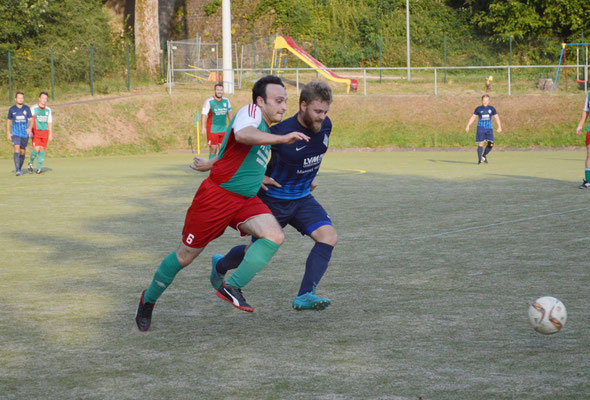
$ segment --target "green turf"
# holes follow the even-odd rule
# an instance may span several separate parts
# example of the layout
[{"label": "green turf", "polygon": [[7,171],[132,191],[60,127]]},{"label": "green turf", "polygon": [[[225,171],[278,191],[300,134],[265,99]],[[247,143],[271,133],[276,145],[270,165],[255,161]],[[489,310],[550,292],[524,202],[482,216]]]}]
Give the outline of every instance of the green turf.
[{"label": "green turf", "polygon": [[[475,150],[448,152],[331,153],[326,156],[315,195],[332,216],[340,240],[317,294],[331,298],[334,304],[322,312],[296,312],[289,307],[299,285],[311,241],[288,228],[285,242],[273,260],[243,291],[255,313],[240,312],[216,297],[208,280],[211,256],[244,241],[231,230],[210,245],[188,270],[182,272],[156,305],[151,333],[137,333],[133,318],[140,293],[149,283],[160,260],[177,246],[186,209],[203,176],[187,168],[191,154],[182,154],[45,160],[46,174],[14,177],[11,159],[0,159],[0,219],[0,398],[13,399],[311,399],[581,399],[590,393],[590,362],[588,246],[590,242],[590,192],[577,189],[583,174],[583,151],[491,152],[489,165],[475,165]],[[548,337],[534,333],[527,320],[527,303],[544,294],[561,298],[569,312],[564,331]]]}]

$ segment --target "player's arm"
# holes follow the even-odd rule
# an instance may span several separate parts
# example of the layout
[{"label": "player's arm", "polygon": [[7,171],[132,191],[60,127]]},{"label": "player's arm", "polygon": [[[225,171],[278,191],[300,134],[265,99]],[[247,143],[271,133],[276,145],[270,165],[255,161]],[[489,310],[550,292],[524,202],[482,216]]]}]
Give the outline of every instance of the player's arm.
[{"label": "player's arm", "polygon": [[48,123],[49,130],[49,134],[48,139],[50,141],[52,140],[53,132],[53,127],[52,129],[53,125],[51,121],[50,123]]},{"label": "player's arm", "polygon": [[207,133],[206,126],[207,128],[207,121],[208,115],[206,114],[202,114],[201,117],[201,122],[202,120],[201,127],[201,133],[204,135],[208,134]]},{"label": "player's arm", "polygon": [[502,132],[501,122],[498,114],[496,114],[495,113],[494,118],[498,127],[497,130],[497,132]]},{"label": "player's arm", "polygon": [[227,118],[228,124],[232,122],[231,121],[233,118],[233,114],[231,110],[229,110],[226,115],[227,115]]},{"label": "player's arm", "polygon": [[251,126],[247,126],[242,129],[233,133],[237,142],[248,145],[264,145],[287,144],[291,144],[297,141],[302,140],[309,143],[310,138],[305,134],[298,132],[292,132],[285,135],[277,135],[261,131],[258,129]]},{"label": "player's arm", "polygon": [[272,178],[268,176],[265,175],[262,182],[261,187],[264,191],[268,191],[268,186],[272,186],[280,188],[283,186],[280,184]]},{"label": "player's arm", "polygon": [[27,132],[28,136],[32,138],[33,137],[33,133],[32,131],[34,120],[33,116],[32,116],[28,119],[28,123]]},{"label": "player's arm", "polygon": [[465,130],[467,131],[465,132],[469,132],[470,127],[473,122],[474,122],[477,117],[477,115],[473,114],[469,120]]},{"label": "player's arm", "polygon": [[11,140],[11,131],[12,121],[11,119],[7,119],[7,136],[8,140]]},{"label": "player's arm", "polygon": [[217,156],[214,157],[209,159],[207,159],[199,157],[194,157],[193,163],[188,166],[192,169],[201,172],[205,172],[210,170],[215,162],[218,160]]},{"label": "player's arm", "polygon": [[310,185],[310,192],[314,190],[318,185],[317,180],[317,175],[312,181]]},{"label": "player's arm", "polygon": [[580,120],[576,129],[576,134],[579,135],[582,133],[583,127],[590,113],[590,112],[586,111],[582,111],[581,119]]}]

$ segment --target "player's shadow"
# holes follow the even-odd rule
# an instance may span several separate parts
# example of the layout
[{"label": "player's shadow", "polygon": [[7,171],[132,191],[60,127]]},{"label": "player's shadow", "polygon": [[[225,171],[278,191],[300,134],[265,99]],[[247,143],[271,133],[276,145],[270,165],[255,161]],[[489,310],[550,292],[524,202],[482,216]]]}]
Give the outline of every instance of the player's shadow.
[{"label": "player's shadow", "polygon": [[463,164],[478,164],[475,162],[471,162],[452,160],[440,160],[430,159],[427,161],[435,163],[441,162],[440,163]]}]

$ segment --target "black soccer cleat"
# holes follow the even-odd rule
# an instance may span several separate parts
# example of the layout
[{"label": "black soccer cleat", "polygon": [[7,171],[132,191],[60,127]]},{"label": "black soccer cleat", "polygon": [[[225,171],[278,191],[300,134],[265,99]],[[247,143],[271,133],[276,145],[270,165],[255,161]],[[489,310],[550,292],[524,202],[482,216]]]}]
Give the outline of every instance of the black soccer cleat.
[{"label": "black soccer cleat", "polygon": [[488,163],[487,157],[483,156],[482,155],[482,159],[485,164],[489,164]]},{"label": "black soccer cleat", "polygon": [[231,303],[235,307],[241,310],[248,312],[253,312],[254,310],[246,301],[242,294],[241,289],[230,286],[226,286],[224,282],[216,293],[218,297]]},{"label": "black soccer cleat", "polygon": [[42,170],[41,169],[37,169],[36,174],[41,174],[42,172]]},{"label": "black soccer cleat", "polygon": [[583,180],[583,183],[578,187],[581,189],[590,189],[590,182],[589,182],[585,180]]},{"label": "black soccer cleat", "polygon": [[151,324],[151,318],[153,310],[155,304],[149,303],[144,302],[145,289],[142,293],[139,304],[137,309],[136,314],[135,320],[138,328],[141,332],[145,332],[149,331]]},{"label": "black soccer cleat", "polygon": [[28,172],[32,174],[34,172],[33,170],[33,166],[29,161],[28,165],[27,170],[28,168]]}]

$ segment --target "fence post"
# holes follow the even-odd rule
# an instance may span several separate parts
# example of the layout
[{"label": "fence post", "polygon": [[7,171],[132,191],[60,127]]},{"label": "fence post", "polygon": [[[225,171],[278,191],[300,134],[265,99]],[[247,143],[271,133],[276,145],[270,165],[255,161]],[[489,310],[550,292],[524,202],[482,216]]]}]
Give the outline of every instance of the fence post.
[{"label": "fence post", "polygon": [[128,41],[126,44],[126,68],[127,72],[126,81],[127,90],[130,91],[130,47]]},{"label": "fence post", "polygon": [[444,32],[443,37],[443,63],[445,68],[444,71],[444,82],[446,85],[447,81],[447,68],[446,70],[447,64],[447,36],[446,32]]},{"label": "fence post", "polygon": [[[379,35],[379,68],[382,68],[383,66],[383,35]],[[381,69],[379,69],[379,83],[381,83],[383,78],[383,70]]]},{"label": "fence post", "polygon": [[437,90],[437,69],[438,68],[434,67],[434,94],[436,97],[438,93]]},{"label": "fence post", "polygon": [[513,51],[512,48],[513,36],[514,35],[510,34],[509,39],[509,63],[510,67],[512,64],[512,55]]},{"label": "fence post", "polygon": [[[314,57],[317,61],[318,58],[317,51],[317,41],[315,33],[314,36]],[[319,74],[317,70],[316,71],[316,79],[319,75]]]},{"label": "fence post", "polygon": [[364,96],[368,95],[367,94],[367,80],[366,69],[363,69],[363,73],[364,89]]},{"label": "fence post", "polygon": [[299,95],[299,69],[296,69],[296,94]]},{"label": "fence post", "polygon": [[8,51],[8,57],[9,83],[9,102],[12,102],[13,98],[12,81],[12,74],[11,57],[11,53],[12,52]]},{"label": "fence post", "polygon": [[93,46],[91,43],[90,48],[90,88],[91,94],[93,97],[94,93],[94,57]]},{"label": "fence post", "polygon": [[511,96],[511,68],[509,65],[508,70],[508,96]]},{"label": "fence post", "polygon": [[253,68],[256,69],[256,37],[255,32],[252,33],[253,37]]},{"label": "fence post", "polygon": [[54,51],[55,50],[51,49],[51,96],[52,102],[55,98],[55,92],[54,94],[55,88],[55,82],[54,63]]},{"label": "fence post", "polygon": [[[166,43],[165,38],[162,38],[161,41],[161,51],[162,55],[161,60],[161,78],[164,78],[165,74],[165,49]],[[128,86],[128,91],[129,89],[129,84]]]}]

